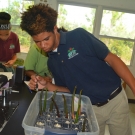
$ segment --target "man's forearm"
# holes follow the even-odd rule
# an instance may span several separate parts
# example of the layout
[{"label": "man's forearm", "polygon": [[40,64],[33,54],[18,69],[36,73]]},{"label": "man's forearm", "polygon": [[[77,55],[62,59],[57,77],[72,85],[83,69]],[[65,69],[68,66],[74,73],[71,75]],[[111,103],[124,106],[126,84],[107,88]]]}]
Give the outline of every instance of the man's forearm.
[{"label": "man's forearm", "polygon": [[69,89],[65,87],[59,86],[56,85],[49,82],[48,82],[46,86],[46,88],[50,91],[55,91],[56,90],[60,92],[66,92],[70,93]]}]

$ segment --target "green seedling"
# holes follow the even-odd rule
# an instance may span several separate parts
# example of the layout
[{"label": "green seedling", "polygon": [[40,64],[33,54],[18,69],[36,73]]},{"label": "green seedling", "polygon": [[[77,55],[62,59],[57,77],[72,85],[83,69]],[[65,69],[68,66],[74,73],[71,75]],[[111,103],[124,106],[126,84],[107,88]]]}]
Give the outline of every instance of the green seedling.
[{"label": "green seedling", "polygon": [[75,87],[72,95],[71,108],[71,113],[73,120],[75,118],[74,113],[74,100],[75,94],[77,87],[76,85]]},{"label": "green seedling", "polygon": [[82,132],[86,132],[85,131],[86,119],[86,117],[83,122],[82,128]]},{"label": "green seedling", "polygon": [[43,114],[42,105],[42,101],[43,89],[40,94],[39,107],[39,111],[40,109],[39,114],[42,115]]},{"label": "green seedling", "polygon": [[76,113],[75,122],[76,124],[78,122],[79,116],[81,112],[81,99],[82,89],[80,92],[78,104],[78,108]]},{"label": "green seedling", "polygon": [[44,103],[43,112],[47,111],[46,110],[46,106],[47,98],[47,91],[49,90],[45,89],[45,90]]},{"label": "green seedling", "polygon": [[[53,104],[55,103],[51,102],[50,107],[50,113],[53,109]],[[55,90],[53,95],[53,99],[55,99],[56,94],[57,90]]]},{"label": "green seedling", "polygon": [[52,96],[52,102],[53,102],[55,107],[57,111],[57,116],[60,117],[59,110],[57,105],[54,99],[53,98]]},{"label": "green seedling", "polygon": [[68,118],[68,112],[66,99],[64,95],[62,94],[64,101],[64,110],[65,118]]}]

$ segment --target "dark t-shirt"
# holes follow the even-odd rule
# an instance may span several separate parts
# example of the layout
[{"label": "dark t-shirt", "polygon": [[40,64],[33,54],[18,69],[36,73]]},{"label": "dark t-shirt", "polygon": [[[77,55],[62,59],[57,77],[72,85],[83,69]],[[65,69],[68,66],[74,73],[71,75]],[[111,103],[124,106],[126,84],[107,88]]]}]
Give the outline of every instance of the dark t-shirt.
[{"label": "dark t-shirt", "polygon": [[0,39],[0,61],[5,61],[6,62],[10,60],[11,60],[11,59],[13,55],[14,54],[20,52],[20,46],[18,37],[15,33],[11,32],[9,38],[5,41],[4,41]]},{"label": "dark t-shirt", "polygon": [[78,94],[81,89],[82,91],[83,89],[82,94],[88,96],[91,100],[93,104],[100,102],[104,102],[115,89],[121,85],[121,80],[117,74],[114,71],[104,60],[107,55],[108,55],[109,51],[105,44],[103,43],[88,32],[81,28],[77,28],[77,29],[67,32],[60,32],[60,43],[57,49],[57,52],[50,52],[49,55],[48,66],[54,78],[56,85],[67,87],[73,94],[74,87],[77,86],[77,92]]}]

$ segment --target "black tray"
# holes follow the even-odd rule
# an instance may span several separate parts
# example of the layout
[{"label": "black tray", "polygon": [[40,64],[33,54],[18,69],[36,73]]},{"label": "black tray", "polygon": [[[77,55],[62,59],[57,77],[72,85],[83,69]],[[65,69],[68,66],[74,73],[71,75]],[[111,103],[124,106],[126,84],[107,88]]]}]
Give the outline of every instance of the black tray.
[{"label": "black tray", "polygon": [[19,104],[19,102],[17,101],[12,101],[14,102],[10,101],[9,102],[9,103],[5,105],[7,106],[3,106],[2,104],[2,101],[0,101],[0,132],[1,132],[3,128],[4,128],[6,124],[9,120],[10,118],[16,110]]}]

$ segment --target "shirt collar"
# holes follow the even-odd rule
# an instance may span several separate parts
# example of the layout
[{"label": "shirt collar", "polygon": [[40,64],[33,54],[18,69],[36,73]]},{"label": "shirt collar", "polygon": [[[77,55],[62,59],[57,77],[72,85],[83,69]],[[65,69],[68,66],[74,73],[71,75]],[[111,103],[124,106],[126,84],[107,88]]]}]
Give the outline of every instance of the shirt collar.
[{"label": "shirt collar", "polygon": [[60,31],[60,43],[58,44],[66,44],[66,32],[64,32]]},{"label": "shirt collar", "polygon": [[51,52],[57,52],[57,47],[56,49]]},{"label": "shirt collar", "polygon": [[[58,48],[59,47],[61,45],[62,45],[66,44],[66,32],[60,31],[60,40]],[[57,48],[51,52],[49,52],[49,54],[54,52],[58,52],[56,51],[59,49]]]}]

